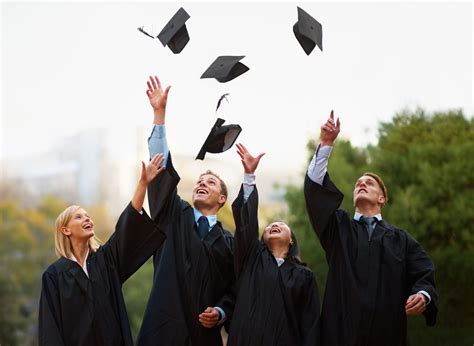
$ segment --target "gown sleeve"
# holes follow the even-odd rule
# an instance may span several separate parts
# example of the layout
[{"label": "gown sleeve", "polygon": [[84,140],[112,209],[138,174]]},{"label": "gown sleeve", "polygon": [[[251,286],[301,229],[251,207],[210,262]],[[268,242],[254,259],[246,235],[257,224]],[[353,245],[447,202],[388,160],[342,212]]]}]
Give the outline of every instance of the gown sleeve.
[{"label": "gown sleeve", "polygon": [[103,247],[103,251],[106,253],[108,261],[112,261],[114,266],[118,271],[120,282],[123,283],[140,268],[163,243],[166,237],[164,233],[151,219],[142,208],[142,215],[134,209],[130,202],[120,216],[116,226],[115,231]]},{"label": "gown sleeve", "polygon": [[56,282],[52,278],[50,273],[44,272],[42,279],[42,287],[39,308],[39,346],[59,346],[64,345],[60,323],[61,317],[61,313],[59,301],[59,295]]},{"label": "gown sleeve", "polygon": [[238,196],[232,205],[233,215],[236,227],[234,238],[234,262],[235,274],[238,279],[247,261],[255,254],[258,249],[259,244],[258,233],[258,192],[256,186],[245,203],[244,201],[242,185]]},{"label": "gown sleeve", "polygon": [[421,290],[425,291],[429,294],[431,299],[424,313],[427,326],[432,326],[436,324],[437,308],[437,303],[438,295],[435,287],[434,272],[434,267],[433,263],[426,253],[422,248],[417,241],[409,236],[408,242],[409,242],[407,249],[408,252],[407,257],[407,270],[409,283],[410,295],[420,292]]},{"label": "gown sleeve", "polygon": [[148,198],[151,217],[158,225],[163,227],[170,222],[171,222],[174,208],[181,200],[177,194],[177,185],[180,181],[180,177],[174,168],[172,162],[171,153],[169,153],[165,171],[160,174],[152,180],[148,186]]},{"label": "gown sleeve", "polygon": [[328,173],[324,176],[323,186],[314,182],[306,175],[304,185],[304,192],[307,210],[311,224],[323,247],[327,254],[329,253],[334,242],[338,230],[336,212],[342,202],[344,196],[331,181]]},{"label": "gown sleeve", "polygon": [[313,273],[308,271],[307,276],[307,289],[305,297],[306,297],[307,301],[304,305],[304,309],[302,311],[301,321],[301,325],[302,345],[307,346],[320,344],[320,311],[319,294],[315,278]]}]

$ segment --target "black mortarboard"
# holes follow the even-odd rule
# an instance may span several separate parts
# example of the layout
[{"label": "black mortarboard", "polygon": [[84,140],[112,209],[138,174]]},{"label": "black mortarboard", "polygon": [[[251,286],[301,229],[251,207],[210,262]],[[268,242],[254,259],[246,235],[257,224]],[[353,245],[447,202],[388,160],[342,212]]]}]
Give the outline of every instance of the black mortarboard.
[{"label": "black mortarboard", "polygon": [[162,30],[157,37],[165,47],[167,45],[174,54],[180,53],[189,41],[189,36],[186,27],[185,23],[190,17],[188,13],[181,7],[177,12],[165,26]]},{"label": "black mortarboard", "polygon": [[220,153],[225,151],[229,149],[234,143],[242,130],[242,129],[239,125],[235,124],[226,125],[222,126],[226,120],[218,118],[212,128],[196,158],[197,159],[203,160],[205,156],[206,152],[213,153]]},{"label": "black mortarboard", "polygon": [[200,78],[213,78],[217,79],[221,83],[229,81],[244,73],[250,69],[239,61],[246,56],[219,56],[208,68],[202,75]]},{"label": "black mortarboard", "polygon": [[298,20],[293,27],[293,31],[298,41],[308,56],[311,52],[317,44],[321,51],[323,50],[322,45],[322,28],[321,24],[301,8],[297,6],[298,12]]}]

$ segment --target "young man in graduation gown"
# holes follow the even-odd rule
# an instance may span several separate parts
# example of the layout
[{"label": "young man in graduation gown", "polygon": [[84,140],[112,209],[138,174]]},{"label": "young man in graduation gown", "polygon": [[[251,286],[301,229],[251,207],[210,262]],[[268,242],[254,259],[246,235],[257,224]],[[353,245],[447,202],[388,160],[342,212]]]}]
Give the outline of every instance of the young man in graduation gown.
[{"label": "young man in graduation gown", "polygon": [[407,344],[407,315],[424,315],[427,325],[431,326],[435,324],[437,311],[436,305],[437,295],[435,288],[433,263],[417,242],[407,232],[392,225],[382,219],[381,210],[387,199],[387,191],[383,182],[375,173],[365,173],[356,181],[353,196],[355,215],[351,215],[344,210],[338,209],[344,196],[332,182],[327,171],[328,158],[340,130],[340,121],[334,122],[333,111],[330,118],[321,128],[321,141],[308,168],[304,189],[307,208],[312,225],[326,253],[329,269],[322,309],[322,345],[398,346]]},{"label": "young man in graduation gown", "polygon": [[157,76],[149,78],[147,94],[154,111],[154,125],[149,141],[150,154],[161,152],[167,157],[166,171],[149,185],[148,191],[151,216],[166,232],[167,240],[163,246],[154,256],[154,282],[137,342],[138,345],[222,345],[220,330],[223,322],[231,316],[235,297],[230,292],[235,279],[233,268],[233,235],[225,230],[217,219],[216,214],[226,201],[227,193],[224,182],[213,173],[208,171],[200,176],[193,189],[193,207],[178,196],[177,187],[180,178],[173,166],[167,144],[165,132],[165,113],[169,87],[163,90]]},{"label": "young man in graduation gown", "polygon": [[270,223],[264,230],[260,241],[259,237],[258,214],[258,193],[255,183],[255,171],[263,154],[253,157],[242,144],[236,144],[244,167],[244,180],[238,196],[232,205],[234,219],[236,224],[234,261],[236,274],[238,279],[238,290],[234,314],[230,328],[228,346],[319,346],[319,319],[320,313],[319,294],[313,272],[298,258],[298,246],[295,234],[286,223],[279,221]]}]

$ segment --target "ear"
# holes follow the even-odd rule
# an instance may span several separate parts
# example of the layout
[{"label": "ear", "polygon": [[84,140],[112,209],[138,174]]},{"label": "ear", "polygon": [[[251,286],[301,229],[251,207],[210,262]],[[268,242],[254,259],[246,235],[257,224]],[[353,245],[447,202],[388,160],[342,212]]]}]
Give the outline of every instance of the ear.
[{"label": "ear", "polygon": [[385,197],[382,195],[380,195],[378,199],[378,203],[383,206],[385,203]]},{"label": "ear", "polygon": [[222,205],[220,206],[224,205],[227,199],[228,198],[224,195],[222,193],[219,197],[219,203]]},{"label": "ear", "polygon": [[71,235],[71,233],[66,227],[62,227],[61,230],[62,233],[67,236]]}]

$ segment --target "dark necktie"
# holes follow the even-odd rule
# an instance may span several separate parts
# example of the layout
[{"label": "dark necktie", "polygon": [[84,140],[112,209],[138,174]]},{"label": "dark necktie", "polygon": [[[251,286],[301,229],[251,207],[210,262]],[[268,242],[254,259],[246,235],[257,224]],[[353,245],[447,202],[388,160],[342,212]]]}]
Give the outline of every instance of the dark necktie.
[{"label": "dark necktie", "polygon": [[377,218],[375,217],[366,217],[362,216],[360,219],[360,221],[365,223],[366,224],[368,233],[369,239],[370,240],[374,229],[377,221]]},{"label": "dark necktie", "polygon": [[209,224],[208,220],[206,216],[201,216],[198,220],[198,224],[197,231],[198,229],[198,234],[201,240],[205,238],[209,231]]}]

